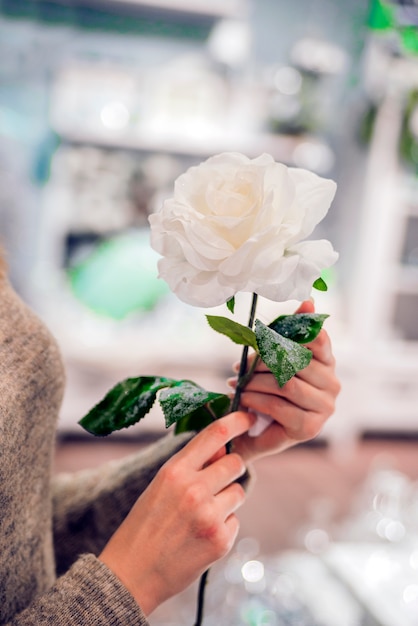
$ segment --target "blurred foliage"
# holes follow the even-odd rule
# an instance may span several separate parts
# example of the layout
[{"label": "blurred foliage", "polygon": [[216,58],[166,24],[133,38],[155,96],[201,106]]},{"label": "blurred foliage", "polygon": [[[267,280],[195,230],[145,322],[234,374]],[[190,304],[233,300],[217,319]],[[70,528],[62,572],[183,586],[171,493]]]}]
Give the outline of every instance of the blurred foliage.
[{"label": "blurred foliage", "polygon": [[410,92],[407,99],[402,124],[399,146],[400,155],[403,162],[414,169],[415,173],[418,174],[418,137],[413,131],[411,125],[411,119],[414,114],[417,115],[418,109],[418,88]]},{"label": "blurred foliage", "polygon": [[[404,166],[411,169],[418,175],[418,136],[413,132],[411,121],[413,114],[418,115],[418,89],[414,89],[409,92],[406,98],[399,141],[399,156]],[[372,139],[378,108],[378,103],[373,102],[369,102],[363,115],[360,121],[358,135],[360,142],[364,145],[368,145]]]}]

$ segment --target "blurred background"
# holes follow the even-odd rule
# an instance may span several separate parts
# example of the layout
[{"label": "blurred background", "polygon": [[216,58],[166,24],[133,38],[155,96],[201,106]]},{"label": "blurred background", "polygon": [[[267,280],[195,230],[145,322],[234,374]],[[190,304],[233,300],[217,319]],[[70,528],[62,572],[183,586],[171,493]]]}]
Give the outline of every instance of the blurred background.
[{"label": "blurred background", "polygon": [[[162,435],[165,427],[158,406],[140,425],[110,438],[113,444],[92,444],[76,422],[114,383],[126,376],[153,374],[191,378],[212,390],[223,391],[233,363],[239,358],[237,347],[208,329],[203,312],[180,303],[156,277],[156,256],[150,248],[147,218],[172,191],[173,180],[188,167],[218,152],[236,150],[253,157],[267,151],[277,160],[335,179],[339,188],[332,209],[313,235],[330,238],[341,257],[327,277],[329,292],[315,294],[317,312],[331,314],[325,325],[332,337],[342,388],[335,414],[316,443],[259,464],[260,490],[244,511],[243,533],[257,535],[260,545],[243,541],[226,576],[234,591],[229,607],[248,606],[241,618],[225,614],[223,624],[363,625],[418,626],[417,454],[418,404],[418,5],[416,0],[141,0],[0,0],[0,233],[15,288],[48,324],[61,346],[69,379],[59,426],[57,469],[72,469],[126,452]],[[309,572],[329,590],[331,570],[346,581],[330,594],[347,608],[324,616],[308,592],[313,579],[296,595],[292,568]],[[297,547],[308,561],[287,561],[279,587],[276,560],[270,578],[255,565],[237,576],[233,564],[252,562],[258,550],[270,558],[284,549]],[[259,316],[266,321],[297,306],[261,302]],[[253,510],[274,506],[273,516],[282,515],[282,526],[261,525]],[[246,323],[249,302],[239,299],[237,315]],[[272,602],[272,585],[281,589],[280,612]],[[170,611],[154,624],[178,624]],[[294,597],[309,597],[310,613]],[[380,547],[360,551],[359,540]],[[288,478],[277,485],[276,471]],[[393,577],[402,581],[394,592]]]}]

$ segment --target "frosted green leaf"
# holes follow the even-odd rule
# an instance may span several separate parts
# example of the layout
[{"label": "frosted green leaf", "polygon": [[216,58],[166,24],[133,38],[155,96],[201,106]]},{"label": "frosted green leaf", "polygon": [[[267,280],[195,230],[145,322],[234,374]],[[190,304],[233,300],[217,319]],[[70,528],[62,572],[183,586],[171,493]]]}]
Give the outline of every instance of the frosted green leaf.
[{"label": "frosted green leaf", "polygon": [[330,316],[326,314],[308,313],[298,313],[289,315],[281,315],[268,326],[281,335],[298,343],[308,343],[314,340],[320,331],[326,318]]},{"label": "frosted green leaf", "polygon": [[198,432],[204,428],[212,422],[214,418],[211,414],[206,405],[203,406],[180,418],[175,422],[175,429],[174,431],[176,435],[180,434],[180,433],[193,431]]},{"label": "frosted green leaf", "polygon": [[229,337],[234,342],[241,345],[251,346],[256,351],[258,351],[256,338],[253,330],[230,319],[220,316],[216,316],[206,315],[207,320],[212,329]]},{"label": "frosted green leaf", "polygon": [[281,335],[271,328],[256,319],[255,326],[255,332],[259,349],[259,353],[263,361],[270,369],[281,387],[299,371],[308,366],[312,358],[312,352],[303,346]]},{"label": "frosted green leaf", "polygon": [[184,417],[177,420],[175,428],[175,434],[191,431],[199,431],[208,425],[213,421],[227,414],[230,409],[231,401],[227,395],[221,395],[218,397],[211,401],[207,404],[195,410]]},{"label": "frosted green leaf", "polygon": [[159,390],[176,383],[174,379],[152,376],[141,376],[143,377],[128,378],[115,385],[98,404],[93,407],[79,422],[84,429],[97,436],[105,436],[112,432],[135,424],[147,414],[153,405]]},{"label": "frosted green leaf", "polygon": [[164,389],[160,394],[159,401],[163,411],[167,428],[182,418],[188,416],[195,411],[203,407],[209,403],[225,395],[208,391],[191,381],[184,381],[178,381],[172,387]]}]

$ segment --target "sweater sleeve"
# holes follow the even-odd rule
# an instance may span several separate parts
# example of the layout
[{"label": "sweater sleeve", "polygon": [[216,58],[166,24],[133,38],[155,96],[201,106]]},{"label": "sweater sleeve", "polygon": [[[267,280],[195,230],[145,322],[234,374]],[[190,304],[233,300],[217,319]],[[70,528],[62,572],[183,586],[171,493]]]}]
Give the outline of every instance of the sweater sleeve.
[{"label": "sweater sleeve", "polygon": [[142,611],[129,592],[124,586],[103,563],[90,554],[81,556],[73,565],[67,573],[58,579],[51,589],[37,598],[31,605],[13,618],[6,626],[74,626],[148,626],[148,622]]},{"label": "sweater sleeve", "polygon": [[193,435],[188,433],[180,436],[168,435],[143,451],[117,461],[113,461],[91,470],[84,470],[70,474],[60,474],[55,476],[53,484],[53,524],[55,557],[57,574],[62,575],[81,554],[90,553],[97,556],[128,513],[137,499],[146,488],[161,466],[176,452],[182,448]]}]

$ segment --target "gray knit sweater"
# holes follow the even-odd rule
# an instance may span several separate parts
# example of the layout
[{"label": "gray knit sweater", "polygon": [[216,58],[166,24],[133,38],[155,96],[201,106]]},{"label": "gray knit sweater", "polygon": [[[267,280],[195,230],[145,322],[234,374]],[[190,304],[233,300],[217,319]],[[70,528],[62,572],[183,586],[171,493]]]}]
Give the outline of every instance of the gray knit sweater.
[{"label": "gray knit sweater", "polygon": [[63,369],[57,345],[39,320],[18,297],[5,279],[0,277],[0,625],[30,626],[145,626],[147,622],[139,606],[117,578],[96,556],[164,461],[185,443],[185,438],[169,436],[141,453],[97,469],[53,477],[51,471],[57,417],[62,399],[64,382]]}]

